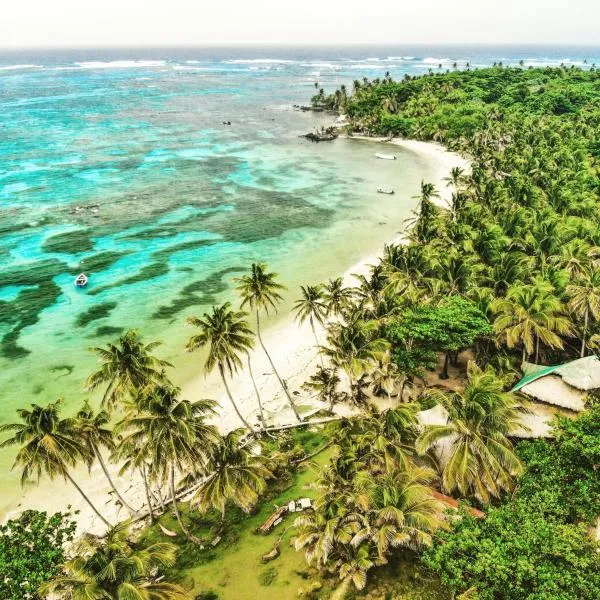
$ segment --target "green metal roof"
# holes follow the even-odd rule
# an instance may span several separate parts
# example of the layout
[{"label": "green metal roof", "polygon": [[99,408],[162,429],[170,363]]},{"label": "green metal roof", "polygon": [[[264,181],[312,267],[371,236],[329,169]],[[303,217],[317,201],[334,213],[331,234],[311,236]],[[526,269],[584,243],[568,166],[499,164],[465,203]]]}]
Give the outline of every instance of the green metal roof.
[{"label": "green metal roof", "polygon": [[529,364],[527,369],[529,372],[525,374],[523,378],[511,389],[511,392],[516,392],[526,385],[538,379],[554,372],[565,365],[557,365],[544,367],[540,365]]},{"label": "green metal roof", "polygon": [[533,381],[548,375],[554,373],[562,377],[567,384],[581,390],[587,391],[587,390],[600,388],[600,362],[595,355],[585,357],[573,360],[561,365],[547,366],[539,365],[532,363],[524,362],[522,368],[524,375],[522,379],[513,387],[511,391],[517,391]]}]

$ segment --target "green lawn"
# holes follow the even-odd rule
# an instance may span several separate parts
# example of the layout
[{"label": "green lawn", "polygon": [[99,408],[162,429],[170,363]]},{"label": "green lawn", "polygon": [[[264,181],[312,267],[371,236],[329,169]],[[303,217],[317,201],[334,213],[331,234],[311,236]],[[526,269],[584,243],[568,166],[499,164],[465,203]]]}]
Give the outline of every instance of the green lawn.
[{"label": "green lawn", "polygon": [[[143,545],[156,541],[174,541],[180,548],[178,562],[170,577],[192,587],[194,596],[213,591],[216,596],[205,596],[225,600],[282,600],[297,598],[299,589],[308,591],[313,584],[322,587],[308,598],[328,599],[338,580],[332,577],[323,581],[314,570],[308,567],[303,552],[296,552],[290,544],[294,531],[293,524],[295,515],[289,515],[268,535],[257,534],[256,530],[271,513],[275,505],[280,506],[300,497],[316,497],[317,491],[310,486],[315,481],[315,469],[312,464],[325,465],[333,454],[333,448],[327,448],[297,470],[285,484],[281,484],[278,490],[271,490],[269,498],[262,503],[254,514],[248,515],[235,508],[227,509],[227,528],[216,548],[210,545],[219,527],[219,515],[215,513],[202,516],[196,511],[190,512],[185,504],[181,506],[186,522],[194,534],[206,542],[203,550],[180,535],[176,538],[166,537],[156,525],[145,531],[141,541]],[[429,579],[411,559],[396,560],[384,569],[370,575],[368,589],[352,597],[389,598],[411,600],[442,600],[447,597],[439,589],[439,584]],[[295,441],[303,446],[308,454],[313,452],[327,440],[323,432],[296,431],[293,436]],[[266,564],[261,564],[261,557],[272,549],[279,536],[284,532],[279,557]],[[162,525],[174,531],[179,531],[178,525],[169,511],[159,519]]]}]

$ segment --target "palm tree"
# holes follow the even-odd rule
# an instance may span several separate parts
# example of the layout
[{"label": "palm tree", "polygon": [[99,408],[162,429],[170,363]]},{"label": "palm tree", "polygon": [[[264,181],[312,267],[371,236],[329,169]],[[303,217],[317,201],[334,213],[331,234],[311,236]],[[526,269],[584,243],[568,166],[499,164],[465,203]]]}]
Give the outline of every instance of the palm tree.
[{"label": "palm tree", "polygon": [[371,413],[360,422],[360,432],[355,435],[356,443],[362,457],[360,462],[365,464],[370,472],[389,473],[396,472],[398,468],[407,469],[412,465],[411,460],[414,453],[414,444],[417,422],[415,414],[415,407],[411,405],[404,405],[393,409],[388,409],[379,414],[373,409]]},{"label": "palm tree", "polygon": [[252,263],[250,274],[235,279],[238,283],[237,289],[242,299],[241,308],[247,305],[255,311],[256,317],[257,335],[260,344],[288,400],[288,401],[296,418],[300,423],[301,419],[291,395],[287,387],[281,378],[263,341],[260,326],[260,311],[264,310],[267,315],[270,309],[276,311],[276,307],[283,299],[279,292],[286,288],[276,281],[278,274],[267,271],[267,265],[263,263]]},{"label": "palm tree", "polygon": [[248,354],[254,344],[253,333],[249,328],[246,319],[247,313],[242,311],[235,312],[231,310],[231,303],[227,302],[218,307],[212,307],[212,314],[204,313],[203,318],[191,317],[187,319],[187,323],[200,329],[200,333],[191,336],[186,346],[189,352],[208,346],[209,350],[204,366],[205,373],[210,373],[216,366],[220,375],[227,394],[237,415],[247,429],[252,431],[252,427],[242,415],[232,395],[227,383],[226,374],[231,375],[242,367],[241,354]]},{"label": "palm tree", "polygon": [[351,301],[353,296],[353,293],[351,289],[344,286],[342,276],[335,279],[330,279],[327,283],[322,286],[322,290],[323,300],[327,308],[327,315],[339,316]]},{"label": "palm tree", "polygon": [[[294,307],[296,314],[296,319],[302,324],[308,319],[314,336],[317,348],[321,347],[319,341],[315,327],[315,320],[323,326],[327,313],[327,308],[324,302],[322,294],[321,286],[317,285],[314,286],[308,285],[306,286],[301,286],[302,298],[296,301]],[[321,366],[323,366],[323,361],[322,356],[320,354]]]},{"label": "palm tree", "polygon": [[337,389],[341,380],[337,373],[337,369],[333,368],[325,368],[319,365],[315,374],[311,375],[309,381],[305,382],[303,387],[310,391],[316,392],[317,397],[320,401],[329,403],[329,412],[333,414],[333,407],[335,403],[341,396]]},{"label": "palm tree", "polygon": [[86,399],[84,404],[75,417],[73,421],[73,437],[81,439],[87,447],[86,454],[95,457],[100,465],[105,476],[111,488],[120,502],[129,512],[133,516],[137,511],[130,506],[117,489],[109,473],[101,452],[101,447],[114,452],[116,446],[112,430],[106,427],[110,420],[108,412],[104,410],[95,413]]},{"label": "palm tree", "polygon": [[126,432],[123,441],[125,446],[146,447],[148,460],[151,466],[151,477],[159,481],[168,481],[173,509],[181,529],[188,538],[196,542],[201,542],[191,534],[183,522],[177,504],[176,488],[175,484],[176,472],[182,473],[189,469],[204,470],[213,444],[217,443],[218,435],[216,428],[206,423],[206,418],[215,414],[215,401],[203,399],[204,400],[191,401],[178,398],[180,389],[166,383],[139,392],[132,400],[124,417],[117,425],[118,431]]},{"label": "palm tree", "polygon": [[154,543],[143,549],[139,549],[129,542],[129,522],[123,522],[110,530],[103,542],[93,537],[82,537],[78,547],[80,554],[63,564],[61,573],[40,588],[40,594],[45,597],[55,594],[60,597],[76,600],[192,600],[181,586],[164,580],[162,569],[174,566],[178,547],[169,543]]},{"label": "palm tree", "polygon": [[511,489],[515,477],[521,473],[523,468],[508,436],[518,427],[522,427],[521,416],[525,412],[512,393],[503,391],[507,380],[497,376],[491,367],[483,370],[473,363],[468,363],[468,382],[463,392],[446,392],[432,388],[427,395],[439,402],[449,413],[448,425],[427,426],[415,444],[418,453],[423,454],[441,442],[450,456],[442,467],[442,489],[448,493],[458,490],[463,495],[471,494],[484,504],[490,502],[490,496],[498,497],[501,491]]},{"label": "palm tree", "polygon": [[129,393],[133,390],[140,389],[154,382],[160,381],[163,377],[163,368],[173,366],[168,362],[158,358],[152,354],[153,350],[159,346],[160,342],[151,342],[144,345],[135,330],[130,330],[120,337],[117,344],[109,344],[107,348],[96,347],[92,349],[98,354],[101,367],[89,376],[86,383],[87,389],[92,390],[102,385],[108,384],[101,403],[111,409]]},{"label": "palm tree", "polygon": [[600,319],[600,271],[594,269],[587,272],[577,281],[566,288],[567,295],[569,296],[569,301],[568,305],[571,311],[578,317],[584,319],[582,334],[580,356],[584,357],[590,316],[595,320]]},{"label": "palm tree", "polygon": [[221,438],[219,442],[212,447],[208,455],[207,470],[210,474],[201,484],[191,500],[192,505],[197,505],[201,513],[213,508],[219,510],[223,523],[225,519],[225,510],[228,502],[232,502],[247,512],[255,505],[259,495],[266,489],[266,479],[271,478],[273,474],[265,467],[260,458],[253,454],[251,445],[242,446],[241,441],[245,433],[242,428],[230,432]]},{"label": "palm tree", "polygon": [[509,289],[505,298],[499,298],[492,301],[490,308],[497,316],[492,326],[500,341],[504,341],[509,349],[521,343],[523,361],[535,351],[535,360],[538,360],[540,342],[552,348],[562,348],[563,344],[560,335],[567,335],[571,333],[571,326],[569,320],[563,313],[563,306],[560,300],[553,294],[554,290],[552,285],[548,282],[543,280],[536,280],[533,285],[514,285]]},{"label": "palm tree", "polygon": [[416,550],[431,544],[432,539],[431,534],[442,525],[443,506],[440,502],[434,498],[430,485],[435,478],[435,473],[428,467],[408,466],[375,478],[368,472],[361,473],[356,487],[366,496],[367,519],[363,528],[356,533],[353,541],[354,545],[369,540],[374,544],[381,559],[385,559],[392,548],[404,547]]},{"label": "palm tree", "polygon": [[346,324],[336,323],[330,327],[327,339],[327,345],[321,349],[330,359],[333,365],[344,370],[348,376],[351,390],[354,391],[355,382],[363,374],[378,360],[382,358],[389,347],[389,342],[379,336],[379,324],[375,321],[363,321],[357,318]]},{"label": "palm tree", "polygon": [[11,432],[12,436],[0,442],[0,449],[16,445],[20,446],[13,467],[22,466],[21,484],[24,484],[33,479],[37,484],[44,473],[52,480],[58,476],[70,481],[98,517],[110,528],[111,524],[105,519],[82,489],[70,475],[69,470],[80,461],[90,464],[91,458],[89,450],[84,441],[73,436],[73,425],[71,419],[60,419],[61,398],[55,402],[43,407],[36,404],[31,404],[31,410],[18,408],[17,413],[22,422],[0,425],[0,433]]}]

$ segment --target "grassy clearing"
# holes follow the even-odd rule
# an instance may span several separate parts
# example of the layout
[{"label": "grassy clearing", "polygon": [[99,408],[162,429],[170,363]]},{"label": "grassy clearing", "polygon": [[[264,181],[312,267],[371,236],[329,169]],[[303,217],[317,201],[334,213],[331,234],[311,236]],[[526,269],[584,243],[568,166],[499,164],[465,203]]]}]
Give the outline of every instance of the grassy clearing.
[{"label": "grassy clearing", "polygon": [[[227,509],[225,531],[220,531],[220,516],[216,512],[201,516],[196,510],[190,512],[188,505],[181,505],[183,517],[193,533],[205,541],[204,549],[188,542],[181,534],[176,539],[165,536],[156,525],[144,532],[141,543],[145,545],[157,541],[174,541],[180,548],[178,563],[169,575],[190,587],[198,598],[229,600],[280,600],[296,598],[300,589],[311,592],[304,597],[319,600],[329,598],[339,581],[334,577],[323,580],[314,569],[308,568],[303,552],[296,552],[290,543],[295,531],[293,524],[295,515],[289,515],[268,535],[257,534],[256,530],[272,512],[275,506],[280,506],[300,497],[316,498],[317,490],[312,487],[316,476],[315,465],[324,466],[332,457],[334,449],[326,448],[308,463],[302,465],[285,481],[279,481],[272,486],[266,498],[253,514],[249,515],[234,507]],[[349,597],[439,600],[446,598],[435,583],[411,559],[402,559],[370,574],[370,584],[362,593],[351,593]],[[327,438],[323,431],[316,432],[303,429],[292,432],[293,441],[302,446],[308,455],[326,444]],[[271,551],[281,534],[280,557],[263,565],[260,558]],[[163,526],[174,531],[180,531],[171,511],[159,518]],[[223,538],[214,548],[210,544],[218,534]]]}]

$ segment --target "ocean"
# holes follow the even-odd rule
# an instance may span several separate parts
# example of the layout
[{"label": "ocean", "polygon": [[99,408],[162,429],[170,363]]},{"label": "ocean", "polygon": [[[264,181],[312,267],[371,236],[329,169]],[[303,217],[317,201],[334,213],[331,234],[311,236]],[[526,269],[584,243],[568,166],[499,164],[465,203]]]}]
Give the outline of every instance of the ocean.
[{"label": "ocean", "polygon": [[[107,344],[128,328],[137,328],[146,340],[162,339],[161,355],[178,365],[174,378],[180,384],[200,369],[197,357],[184,354],[183,346],[190,332],[184,325],[185,318],[226,300],[236,301],[231,280],[256,260],[267,262],[288,287],[287,302],[298,296],[298,285],[318,282],[341,272],[394,235],[413,210],[420,181],[432,173],[433,165],[418,154],[398,149],[398,161],[374,161],[377,144],[345,140],[315,145],[298,136],[333,121],[332,116],[295,110],[293,104],[308,104],[316,82],[328,92],[355,79],[422,74],[437,70],[504,64],[588,66],[600,60],[600,48],[484,47],[418,47],[97,49],[0,51],[0,422],[12,421],[17,407],[64,398],[66,413],[75,409],[86,396],[83,383],[96,361],[90,347]],[[13,451],[0,452],[0,489],[7,504],[17,492],[17,474],[9,474]],[[89,286],[77,290],[72,282],[80,271],[89,274]],[[379,185],[396,189],[394,197],[376,194]]]}]

